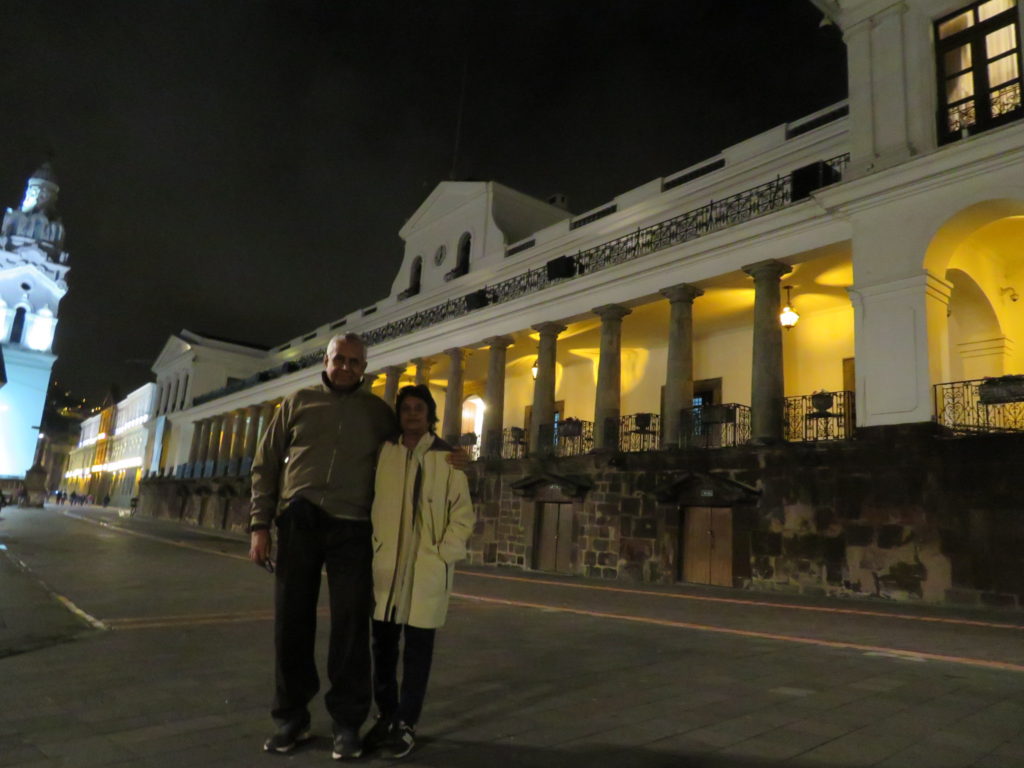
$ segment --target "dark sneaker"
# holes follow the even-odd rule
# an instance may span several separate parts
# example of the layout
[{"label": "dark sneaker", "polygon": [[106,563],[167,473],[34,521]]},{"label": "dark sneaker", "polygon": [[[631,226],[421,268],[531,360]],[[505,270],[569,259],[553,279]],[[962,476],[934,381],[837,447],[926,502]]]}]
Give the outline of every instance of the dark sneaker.
[{"label": "dark sneaker", "polygon": [[411,753],[414,749],[416,744],[415,739],[415,733],[413,727],[401,721],[395,728],[391,743],[391,756],[394,758],[402,758]]},{"label": "dark sneaker", "polygon": [[290,751],[303,742],[309,739],[309,720],[288,723],[280,727],[277,732],[267,739],[263,746],[265,752],[284,754]]},{"label": "dark sneaker", "polygon": [[357,730],[349,728],[340,728],[336,727],[334,731],[332,758],[336,760],[354,759],[359,758],[363,753]]},{"label": "dark sneaker", "polygon": [[375,723],[366,734],[363,739],[363,749],[368,752],[376,750],[388,744],[394,739],[396,732],[396,725],[392,719],[378,715]]}]

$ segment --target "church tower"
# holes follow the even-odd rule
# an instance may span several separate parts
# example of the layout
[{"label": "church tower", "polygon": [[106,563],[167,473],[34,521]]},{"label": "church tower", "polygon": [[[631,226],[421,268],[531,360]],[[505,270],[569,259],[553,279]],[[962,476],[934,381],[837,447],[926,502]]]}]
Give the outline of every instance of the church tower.
[{"label": "church tower", "polygon": [[56,358],[51,351],[57,320],[59,302],[67,292],[68,254],[63,250],[64,229],[56,210],[59,186],[49,163],[45,163],[29,177],[21,207],[6,209],[0,231],[0,341],[7,381],[0,391],[0,479],[23,478],[33,463],[51,371]]}]

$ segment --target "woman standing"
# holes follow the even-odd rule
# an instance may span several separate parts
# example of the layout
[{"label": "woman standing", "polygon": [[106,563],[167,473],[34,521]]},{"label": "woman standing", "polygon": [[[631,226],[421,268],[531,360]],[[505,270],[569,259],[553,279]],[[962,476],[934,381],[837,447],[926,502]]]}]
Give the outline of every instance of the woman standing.
[{"label": "woman standing", "polygon": [[[384,443],[378,461],[371,518],[373,526],[373,571],[375,606],[373,621],[374,692],[379,712],[377,722],[366,735],[365,748],[389,747],[393,757],[404,757],[415,748],[415,728],[422,708],[430,670],[436,629],[444,625],[456,562],[466,557],[466,544],[475,520],[466,474],[450,466],[445,457],[453,448],[435,436],[436,405],[426,385],[402,387],[395,402],[402,434],[397,441]],[[402,684],[399,691],[397,676],[400,639],[404,635]]]}]

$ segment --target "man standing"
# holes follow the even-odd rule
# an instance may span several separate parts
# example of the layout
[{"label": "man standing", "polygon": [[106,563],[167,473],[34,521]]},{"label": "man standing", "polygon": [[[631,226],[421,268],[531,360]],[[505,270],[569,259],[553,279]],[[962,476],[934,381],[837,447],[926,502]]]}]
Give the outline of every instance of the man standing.
[{"label": "man standing", "polygon": [[326,351],[321,383],[287,395],[276,410],[257,451],[252,469],[252,496],[250,561],[272,568],[270,524],[278,528],[275,594],[275,693],[272,714],[278,730],[264,743],[264,751],[286,753],[308,736],[310,722],[309,703],[320,687],[314,659],[316,612],[322,569],[326,565],[331,621],[327,674],[331,685],[324,699],[334,724],[333,759],[358,758],[362,753],[358,732],[369,711],[371,700],[369,633],[372,588],[370,512],[377,450],[383,441],[398,432],[394,413],[384,401],[360,387],[366,364],[366,346],[357,334],[333,337]]}]

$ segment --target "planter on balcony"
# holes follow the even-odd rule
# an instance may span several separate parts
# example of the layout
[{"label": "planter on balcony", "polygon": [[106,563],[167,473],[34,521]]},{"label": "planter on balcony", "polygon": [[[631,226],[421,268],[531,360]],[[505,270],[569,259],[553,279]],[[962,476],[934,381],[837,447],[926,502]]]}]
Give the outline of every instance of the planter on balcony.
[{"label": "planter on balcony", "polygon": [[569,438],[570,437],[579,437],[582,433],[582,421],[574,418],[567,418],[560,423],[558,427],[558,432],[561,437]]},{"label": "planter on balcony", "polygon": [[988,405],[1024,401],[1024,376],[1018,375],[1011,375],[985,379],[979,386],[979,393],[980,403]]},{"label": "planter on balcony", "polygon": [[736,409],[731,405],[711,405],[701,406],[700,413],[701,423],[708,425],[715,424],[732,424],[736,422]]},{"label": "planter on balcony", "polygon": [[825,413],[834,405],[834,394],[830,392],[821,391],[823,392],[816,392],[811,395],[811,405],[818,413]]}]

